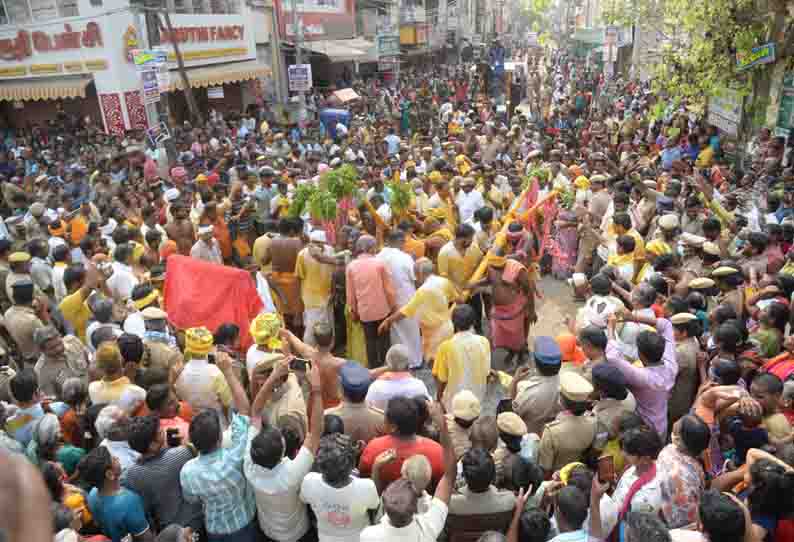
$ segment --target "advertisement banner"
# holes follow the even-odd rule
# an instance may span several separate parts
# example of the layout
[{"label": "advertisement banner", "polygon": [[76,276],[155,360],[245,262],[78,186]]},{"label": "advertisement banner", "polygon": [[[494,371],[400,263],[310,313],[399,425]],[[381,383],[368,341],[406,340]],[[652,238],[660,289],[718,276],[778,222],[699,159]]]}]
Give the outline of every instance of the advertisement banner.
[{"label": "advertisement banner", "polygon": [[159,68],[166,65],[168,58],[167,51],[163,50],[147,49],[135,49],[131,51],[134,66],[140,71],[144,71]]},{"label": "advertisement banner", "polygon": [[771,42],[760,46],[754,47],[748,52],[741,52],[737,51],[736,56],[736,67],[737,71],[744,71],[756,65],[774,63],[776,59],[775,43]]},{"label": "advertisement banner", "polygon": [[383,57],[396,56],[400,54],[400,34],[394,35],[378,35],[376,38],[376,48],[378,58]]},{"label": "advertisement banner", "polygon": [[216,87],[207,87],[207,95],[208,99],[224,99],[224,91],[223,86],[218,86]]},{"label": "advertisement banner", "polygon": [[143,99],[144,106],[156,103],[160,100],[160,92],[157,77],[157,72],[154,70],[149,70],[141,72]]},{"label": "advertisement banner", "polygon": [[309,91],[312,87],[312,73],[310,64],[288,65],[288,74],[289,90],[293,92],[302,92]]}]

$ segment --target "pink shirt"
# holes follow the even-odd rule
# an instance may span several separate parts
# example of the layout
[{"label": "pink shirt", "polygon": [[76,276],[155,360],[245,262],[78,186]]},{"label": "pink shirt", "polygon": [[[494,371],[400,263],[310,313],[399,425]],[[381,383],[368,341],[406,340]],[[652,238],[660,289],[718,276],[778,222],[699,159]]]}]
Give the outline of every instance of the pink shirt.
[{"label": "pink shirt", "polygon": [[349,264],[346,271],[346,299],[352,313],[357,315],[362,322],[369,322],[381,320],[390,314],[394,304],[395,294],[391,278],[388,269],[382,261],[369,254],[361,254]]}]

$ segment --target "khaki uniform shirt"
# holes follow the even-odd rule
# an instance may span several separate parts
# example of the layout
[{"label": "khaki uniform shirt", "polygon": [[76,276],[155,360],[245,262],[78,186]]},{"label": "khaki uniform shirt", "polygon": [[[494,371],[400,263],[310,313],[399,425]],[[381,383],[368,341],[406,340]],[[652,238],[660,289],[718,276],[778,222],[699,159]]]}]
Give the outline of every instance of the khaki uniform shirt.
[{"label": "khaki uniform shirt", "polygon": [[506,447],[500,440],[498,447],[493,453],[496,474],[494,484],[500,487],[504,487],[508,481],[512,480],[512,473],[505,467],[508,463],[510,459],[514,454],[509,450]]},{"label": "khaki uniform shirt", "polygon": [[490,486],[486,491],[479,493],[474,493],[470,491],[468,487],[461,488],[460,492],[452,495],[449,506],[449,514],[460,515],[475,515],[501,513],[514,510],[516,500],[515,496],[511,491],[498,490],[495,486]]},{"label": "khaki uniform shirt", "polygon": [[606,427],[610,434],[611,439],[617,437],[617,434],[613,432],[616,420],[620,419],[625,413],[636,411],[636,400],[630,391],[625,399],[621,401],[613,398],[604,398],[599,400],[594,406],[592,411],[599,423]]},{"label": "khaki uniform shirt", "polygon": [[539,449],[538,462],[544,470],[553,472],[572,462],[581,461],[586,450],[591,447],[596,437],[598,424],[596,418],[590,415],[576,416],[566,413],[561,413],[555,421],[547,424],[542,436]]},{"label": "khaki uniform shirt", "polygon": [[460,459],[471,447],[470,434],[471,426],[468,428],[464,428],[454,421],[454,416],[451,414],[446,414],[447,426],[455,453],[457,459]]},{"label": "khaki uniform shirt", "polygon": [[182,366],[184,362],[183,354],[178,349],[158,341],[144,340],[144,347],[145,355],[143,361],[144,367],[155,367],[168,370]]},{"label": "khaki uniform shirt", "polygon": [[325,415],[335,415],[340,417],[344,424],[345,432],[354,442],[361,441],[367,443],[377,437],[384,435],[385,431],[385,418],[384,414],[381,410],[367,406],[364,402],[360,403],[351,403],[344,400],[341,404],[335,407],[325,410]]},{"label": "khaki uniform shirt", "polygon": [[[10,301],[10,304],[13,304],[13,293],[12,286],[17,282],[23,280],[33,280],[30,274],[15,273],[9,270],[9,272],[6,277],[5,288],[6,295]],[[34,297],[39,297],[43,295],[43,293],[37,285],[34,285]]]},{"label": "khaki uniform shirt", "polygon": [[20,354],[25,359],[30,359],[34,358],[39,354],[39,350],[33,340],[33,335],[36,329],[44,326],[44,324],[39,318],[32,307],[15,305],[6,311],[4,316],[6,328],[16,344]]},{"label": "khaki uniform shirt", "polygon": [[286,415],[290,415],[299,419],[303,422],[303,430],[308,431],[308,420],[307,409],[302,390],[295,375],[290,373],[285,383],[278,388],[274,394],[272,399],[265,408],[261,416],[264,423],[268,423],[275,426],[280,418]]},{"label": "khaki uniform shirt", "polygon": [[668,404],[669,429],[674,422],[689,412],[690,408],[694,401],[697,390],[698,380],[697,355],[700,349],[697,339],[689,338],[676,344],[676,360],[678,364],[678,371]]},{"label": "khaki uniform shirt", "polygon": [[559,405],[559,375],[548,377],[538,375],[518,384],[518,393],[513,402],[513,409],[526,423],[528,433],[541,434],[545,425],[554,419],[561,409]]},{"label": "khaki uniform shirt", "polygon": [[65,348],[63,357],[58,359],[46,358],[42,353],[34,367],[38,380],[39,387],[44,394],[56,396],[60,387],[67,378],[84,378],[88,375],[89,354],[82,342],[76,336],[68,335],[62,339]]}]

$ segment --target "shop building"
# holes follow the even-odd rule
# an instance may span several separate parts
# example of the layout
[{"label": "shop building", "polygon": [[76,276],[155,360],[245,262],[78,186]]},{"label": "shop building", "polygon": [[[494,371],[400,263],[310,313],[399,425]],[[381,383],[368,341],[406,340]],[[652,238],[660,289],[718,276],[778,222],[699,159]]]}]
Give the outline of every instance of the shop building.
[{"label": "shop building", "polygon": [[[108,132],[119,133],[132,129],[146,128],[148,124],[141,77],[132,60],[132,51],[150,46],[144,14],[127,0],[0,0],[0,124],[20,128],[54,119],[60,111],[89,117]],[[173,32],[162,29],[159,46],[168,54],[167,93],[162,94],[174,119],[183,119],[183,84],[177,70],[173,42],[178,43],[200,110],[239,110],[265,99],[271,76],[269,49],[260,45],[269,41],[270,13],[243,0],[163,0],[162,8],[170,12]]]}]

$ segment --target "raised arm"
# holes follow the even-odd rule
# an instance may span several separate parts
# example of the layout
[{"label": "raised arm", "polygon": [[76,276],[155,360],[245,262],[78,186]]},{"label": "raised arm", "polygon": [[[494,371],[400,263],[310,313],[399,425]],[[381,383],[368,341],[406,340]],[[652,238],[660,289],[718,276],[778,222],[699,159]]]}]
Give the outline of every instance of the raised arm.
[{"label": "raised arm", "polygon": [[430,406],[434,422],[438,427],[440,434],[440,443],[444,451],[444,460],[445,470],[443,475],[437,486],[434,497],[440,500],[446,505],[448,505],[451,497],[453,487],[457,474],[457,459],[455,455],[453,444],[450,437],[442,407],[440,403],[435,403]]},{"label": "raised arm", "polygon": [[319,365],[313,362],[308,376],[310,387],[311,409],[311,417],[309,421],[309,432],[305,440],[306,446],[315,456],[317,451],[324,428],[324,414],[322,402],[321,383],[321,377]]},{"label": "raised arm", "polygon": [[244,389],[235,373],[232,363],[232,359],[226,352],[218,351],[216,354],[216,363],[225,378],[230,390],[232,398],[232,403],[236,411],[240,414],[247,416],[250,414],[251,406],[247,395]]}]

